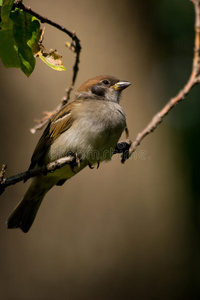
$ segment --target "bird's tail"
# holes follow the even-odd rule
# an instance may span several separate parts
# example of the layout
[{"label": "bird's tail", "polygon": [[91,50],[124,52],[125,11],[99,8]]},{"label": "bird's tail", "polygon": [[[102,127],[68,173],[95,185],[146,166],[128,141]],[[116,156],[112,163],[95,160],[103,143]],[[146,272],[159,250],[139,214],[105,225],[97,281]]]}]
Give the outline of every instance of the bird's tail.
[{"label": "bird's tail", "polygon": [[9,217],[7,221],[7,226],[9,229],[16,228],[20,228],[23,232],[27,233],[30,228],[36,216],[38,210],[45,195],[48,191],[53,185],[51,184],[41,185],[41,179],[40,181],[38,177],[35,177],[32,182],[24,197],[17,206]]}]

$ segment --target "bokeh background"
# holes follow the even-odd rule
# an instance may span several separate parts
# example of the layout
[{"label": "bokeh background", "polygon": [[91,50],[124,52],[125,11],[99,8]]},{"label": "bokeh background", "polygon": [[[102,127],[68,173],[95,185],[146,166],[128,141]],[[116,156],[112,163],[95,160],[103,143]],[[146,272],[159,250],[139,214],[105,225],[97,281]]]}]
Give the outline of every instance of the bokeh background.
[{"label": "bokeh background", "polygon": [[[200,86],[196,86],[184,101],[174,108],[155,132],[146,137],[131,159],[122,166],[119,156],[114,157],[112,162],[103,164],[96,170],[85,169],[62,187],[56,187],[48,193],[40,209],[34,224],[29,233],[25,234],[18,230],[7,230],[5,223],[6,219],[25,192],[29,184],[20,183],[8,188],[0,198],[0,300],[52,300],[56,299],[83,300],[139,300],[200,299],[199,287],[200,271],[199,223],[200,179],[200,151],[199,134]],[[130,88],[124,91],[121,104],[126,112],[131,139],[144,128],[158,110],[184,86],[190,74],[192,63],[194,36],[194,12],[192,3],[188,0],[133,1],[129,0],[120,1],[62,0],[54,1],[50,0],[36,1],[27,0],[23,2],[39,13],[61,24],[70,30],[75,30],[82,43],[81,61],[76,87],[89,78],[101,74],[110,74],[133,83]],[[31,135],[28,129],[34,126],[33,120],[41,117],[42,111],[49,111],[56,107],[71,81],[74,56],[63,44],[70,39],[63,33],[45,24],[45,37],[44,44],[47,49],[56,48],[62,55],[67,72],[55,72],[42,63],[39,59],[32,75],[28,79],[19,69],[6,69],[0,61],[0,162],[9,164],[6,175],[10,176],[24,171],[28,168],[33,150],[42,132]]]}]

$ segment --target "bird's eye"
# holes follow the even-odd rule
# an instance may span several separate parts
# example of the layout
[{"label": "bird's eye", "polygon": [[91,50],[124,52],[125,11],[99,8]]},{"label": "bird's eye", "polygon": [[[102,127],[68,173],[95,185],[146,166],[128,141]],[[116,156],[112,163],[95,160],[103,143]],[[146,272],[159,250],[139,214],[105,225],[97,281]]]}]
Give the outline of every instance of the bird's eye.
[{"label": "bird's eye", "polygon": [[106,85],[109,85],[109,81],[107,80],[102,80],[102,83]]}]

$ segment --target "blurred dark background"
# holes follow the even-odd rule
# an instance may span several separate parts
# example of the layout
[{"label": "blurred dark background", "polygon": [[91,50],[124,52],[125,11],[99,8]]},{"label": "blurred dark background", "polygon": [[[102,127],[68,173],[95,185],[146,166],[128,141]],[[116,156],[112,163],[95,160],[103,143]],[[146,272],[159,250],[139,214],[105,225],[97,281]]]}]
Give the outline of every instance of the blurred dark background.
[{"label": "blurred dark background", "polygon": [[[61,187],[55,187],[45,198],[34,224],[29,233],[25,234],[18,230],[7,230],[5,223],[6,219],[25,192],[29,184],[20,183],[7,189],[1,197],[0,222],[0,236],[1,240],[0,255],[0,299],[5,300],[51,300],[55,299],[86,300],[170,300],[186,300],[200,299],[199,284],[200,274],[199,219],[200,183],[199,134],[200,86],[196,86],[184,101],[174,108],[155,132],[146,137],[131,159],[122,165],[117,155],[110,163],[102,164],[98,170],[85,170]],[[194,13],[193,4],[188,0],[133,1],[129,0],[122,1],[60,0],[56,2],[51,0],[35,1],[28,0],[23,3],[41,14],[76,32],[82,43],[81,62],[76,87],[89,78],[101,74],[110,74],[133,83],[124,93],[121,103],[127,114],[127,120],[132,140],[147,124],[159,109],[184,86],[191,72],[194,41]],[[7,177],[27,170],[32,153],[41,132],[31,135],[28,129],[34,126],[33,120],[41,117],[41,112],[55,108],[64,94],[65,88],[70,85],[74,56],[63,44],[70,39],[62,33],[45,24],[45,37],[44,44],[47,49],[56,48],[62,55],[67,72],[55,72],[38,60],[33,74],[28,79],[19,69],[5,69],[0,61],[0,87],[1,94],[0,109],[0,163],[8,163]]]}]

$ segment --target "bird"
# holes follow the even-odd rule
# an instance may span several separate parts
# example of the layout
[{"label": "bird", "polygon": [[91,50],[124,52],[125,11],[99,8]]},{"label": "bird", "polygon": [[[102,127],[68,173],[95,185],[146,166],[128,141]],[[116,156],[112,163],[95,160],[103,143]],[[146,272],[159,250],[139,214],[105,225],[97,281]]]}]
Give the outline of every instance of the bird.
[{"label": "bird", "polygon": [[47,192],[55,185],[60,186],[87,166],[91,168],[95,165],[99,166],[102,161],[110,161],[122,133],[127,128],[125,112],[119,103],[122,90],[123,90],[132,84],[128,81],[120,80],[114,76],[108,75],[99,75],[84,82],[75,94],[74,99],[66,104],[52,117],[37,144],[33,153],[29,170],[31,170],[39,166],[44,166],[61,158],[72,155],[77,158],[78,163],[73,166],[68,164],[50,173],[38,175],[32,178],[32,181],[28,189],[23,198],[16,207],[7,220],[7,229],[20,228],[24,233],[28,232],[32,225],[42,201]]}]

